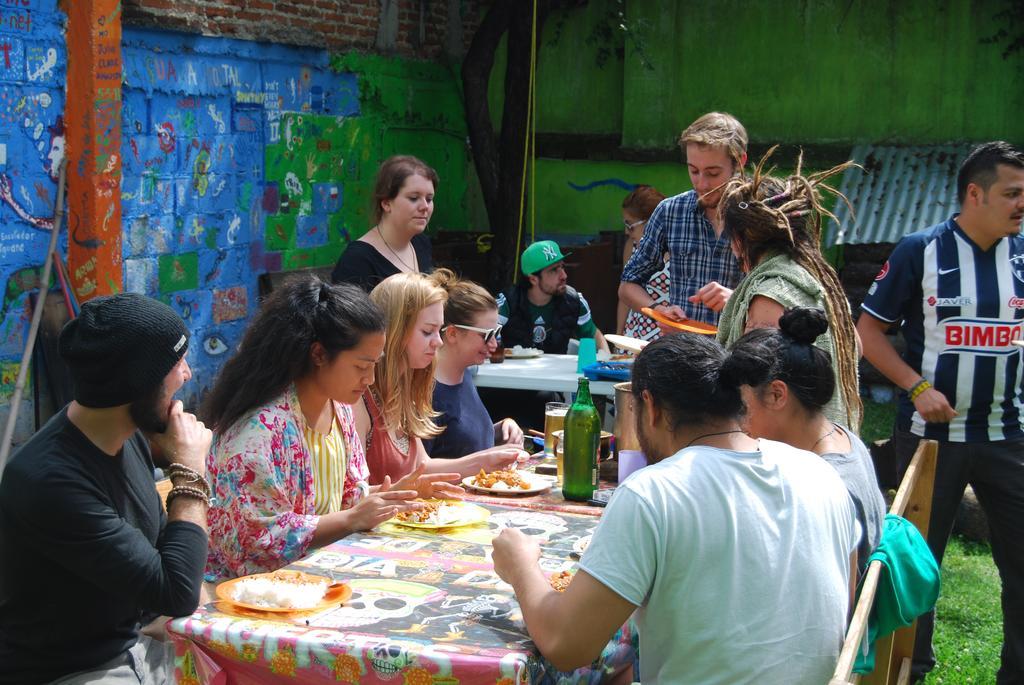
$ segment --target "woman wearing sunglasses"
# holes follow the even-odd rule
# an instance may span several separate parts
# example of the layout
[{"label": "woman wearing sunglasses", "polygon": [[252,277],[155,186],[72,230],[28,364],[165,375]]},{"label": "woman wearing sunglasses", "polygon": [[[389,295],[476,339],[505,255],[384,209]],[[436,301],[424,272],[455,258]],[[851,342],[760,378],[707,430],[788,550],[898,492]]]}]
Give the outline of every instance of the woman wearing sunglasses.
[{"label": "woman wearing sunglasses", "polygon": [[[622,206],[622,214],[626,237],[623,255],[623,264],[627,263],[635,247],[643,237],[647,221],[665,196],[652,186],[638,185],[624,200]],[[620,299],[617,311],[617,333],[643,340],[653,340],[659,338],[661,333],[656,322],[639,312],[631,310],[627,304]],[[668,254],[666,253],[664,267],[650,277],[644,287],[651,299],[651,307],[664,303],[669,304],[669,283]]]},{"label": "woman wearing sunglasses", "polygon": [[433,398],[434,410],[440,414],[434,422],[445,430],[435,438],[423,441],[427,452],[433,457],[450,458],[491,448],[496,444],[521,447],[524,433],[513,419],[507,418],[495,423],[487,411],[467,370],[471,366],[482,364],[496,348],[501,327],[498,323],[498,307],[495,298],[479,285],[471,281],[460,279],[447,269],[438,269],[430,278],[447,292],[448,298],[444,307],[444,325],[441,330],[444,346],[438,351]]},{"label": "woman wearing sunglasses", "polygon": [[438,416],[432,405],[434,374],[438,350],[443,346],[444,308],[448,295],[434,277],[415,273],[400,273],[387,278],[373,289],[369,297],[384,313],[387,322],[385,347],[374,381],[354,408],[357,431],[364,439],[371,484],[382,483],[388,475],[393,482],[420,469],[429,474],[457,473],[463,476],[476,474],[480,469],[491,471],[515,462],[520,450],[510,446],[493,447],[463,455],[453,459],[431,459],[422,442],[437,436],[443,431],[435,422]]}]

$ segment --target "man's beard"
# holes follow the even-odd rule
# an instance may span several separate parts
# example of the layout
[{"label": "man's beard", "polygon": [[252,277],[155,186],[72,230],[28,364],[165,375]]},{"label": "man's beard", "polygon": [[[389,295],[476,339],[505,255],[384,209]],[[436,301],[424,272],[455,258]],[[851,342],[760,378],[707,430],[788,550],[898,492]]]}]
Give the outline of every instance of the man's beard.
[{"label": "man's beard", "polygon": [[133,401],[129,406],[130,416],[138,428],[147,433],[164,433],[167,428],[168,407],[164,395],[164,386],[162,382],[152,390]]},{"label": "man's beard", "polygon": [[643,411],[642,406],[637,404],[635,413],[636,431],[638,443],[648,465],[653,464],[662,459],[646,433],[646,429],[643,420]]},{"label": "man's beard", "polygon": [[560,284],[554,286],[549,290],[544,290],[542,287],[542,291],[547,295],[551,296],[555,296],[564,295],[567,288],[567,284]]}]

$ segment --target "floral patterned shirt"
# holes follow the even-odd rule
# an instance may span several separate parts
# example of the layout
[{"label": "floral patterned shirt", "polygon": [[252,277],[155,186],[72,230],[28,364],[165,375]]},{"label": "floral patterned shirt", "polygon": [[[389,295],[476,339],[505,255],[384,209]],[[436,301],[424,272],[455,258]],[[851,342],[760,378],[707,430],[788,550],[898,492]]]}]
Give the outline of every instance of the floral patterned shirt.
[{"label": "floral patterned shirt", "polygon": [[[304,420],[295,391],[292,386],[286,393],[265,405],[255,409],[215,436],[207,466],[215,500],[208,513],[210,547],[206,571],[207,582],[278,569],[298,559],[307,552],[319,519],[315,512],[315,494],[312,458],[303,438]],[[344,486],[343,509],[351,508],[361,496],[359,484],[369,477],[362,444],[356,432],[351,406],[334,403],[336,418],[344,438],[349,459]]]}]

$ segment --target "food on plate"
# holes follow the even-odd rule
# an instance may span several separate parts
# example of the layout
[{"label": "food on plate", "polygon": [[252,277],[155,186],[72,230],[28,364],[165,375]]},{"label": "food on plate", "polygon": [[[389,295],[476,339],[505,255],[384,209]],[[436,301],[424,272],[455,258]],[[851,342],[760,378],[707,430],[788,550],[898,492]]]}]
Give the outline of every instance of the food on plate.
[{"label": "food on plate", "polygon": [[504,352],[508,356],[525,356],[538,354],[541,352],[536,348],[528,347],[524,347],[520,345],[516,345],[510,348],[505,348]]},{"label": "food on plate", "polygon": [[285,571],[276,571],[272,573],[262,574],[240,579],[231,588],[232,600],[254,606],[281,609],[305,609],[315,607],[322,600],[330,585],[330,581],[322,577],[301,573]]},{"label": "food on plate", "polygon": [[397,514],[396,518],[401,522],[420,524],[446,525],[455,523],[461,518],[457,507],[440,500],[428,500],[418,499],[414,502],[424,505],[422,509],[411,511],[404,511]]},{"label": "food on plate", "polygon": [[563,571],[550,575],[549,581],[553,589],[559,592],[564,592],[572,581],[573,575],[570,571],[564,570]]},{"label": "food on plate", "polygon": [[510,490],[519,489],[526,490],[530,489],[531,484],[520,475],[517,471],[511,469],[497,470],[487,474],[482,468],[472,482],[477,487],[499,490]]}]

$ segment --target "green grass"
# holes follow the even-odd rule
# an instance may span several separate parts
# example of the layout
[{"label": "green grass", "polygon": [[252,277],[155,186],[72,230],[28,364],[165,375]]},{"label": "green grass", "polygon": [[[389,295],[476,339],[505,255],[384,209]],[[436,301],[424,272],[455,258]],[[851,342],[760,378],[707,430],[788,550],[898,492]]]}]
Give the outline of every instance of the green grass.
[{"label": "green grass", "polygon": [[[933,640],[937,664],[925,681],[926,685],[958,685],[962,683],[990,683],[995,681],[1002,641],[1002,621],[1000,599],[1000,580],[988,545],[953,537],[948,544],[942,569],[942,587],[937,606],[937,622]],[[890,437],[895,413],[895,403],[880,404],[865,400],[861,437],[866,443]]]},{"label": "green grass", "polygon": [[926,685],[994,682],[999,665],[1002,640],[1002,623],[1000,599],[1000,580],[992,559],[989,545],[953,538],[949,541],[942,569],[942,587],[937,606],[937,622],[933,642],[936,654],[937,665],[925,681]]},{"label": "green grass", "polygon": [[869,445],[876,440],[889,438],[892,433],[892,428],[896,410],[895,402],[881,404],[865,399],[863,403],[864,409],[864,415],[860,435],[865,444]]}]

